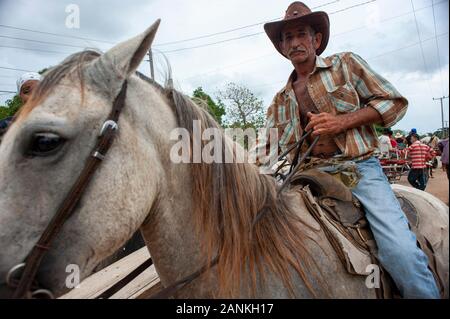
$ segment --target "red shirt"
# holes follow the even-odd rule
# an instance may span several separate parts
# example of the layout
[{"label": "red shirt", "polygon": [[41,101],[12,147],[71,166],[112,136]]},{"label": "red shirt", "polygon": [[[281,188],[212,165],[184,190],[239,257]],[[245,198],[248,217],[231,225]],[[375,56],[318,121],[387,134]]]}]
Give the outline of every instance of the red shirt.
[{"label": "red shirt", "polygon": [[420,142],[421,141],[415,141],[411,146],[406,149],[412,161],[412,165],[411,168],[416,169],[421,169],[426,168],[427,156],[434,155],[434,151],[427,145]]},{"label": "red shirt", "polygon": [[390,139],[390,140],[392,148],[397,148],[397,143],[395,139],[391,138]]}]

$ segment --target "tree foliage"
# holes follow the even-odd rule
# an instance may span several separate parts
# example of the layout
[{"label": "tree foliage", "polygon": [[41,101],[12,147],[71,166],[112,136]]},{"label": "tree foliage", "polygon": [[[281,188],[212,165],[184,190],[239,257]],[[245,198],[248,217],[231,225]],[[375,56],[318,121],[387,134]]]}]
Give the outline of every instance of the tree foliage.
[{"label": "tree foliage", "polygon": [[5,106],[0,106],[0,119],[3,119],[14,115],[19,109],[22,105],[23,104],[19,96],[20,95],[16,95],[11,99],[6,100]]},{"label": "tree foliage", "polygon": [[219,90],[217,93],[217,98],[220,104],[225,105],[226,113],[224,120],[226,126],[245,129],[248,128],[258,128],[263,127],[265,120],[265,111],[263,107],[263,101],[260,99],[246,87],[235,83],[228,83],[225,88],[225,90]]},{"label": "tree foliage", "polygon": [[225,114],[225,109],[223,104],[214,102],[214,100],[207,94],[203,91],[202,87],[198,87],[193,93],[193,97],[199,99],[203,101],[207,104],[209,113],[213,116],[220,125],[222,125],[222,118]]}]

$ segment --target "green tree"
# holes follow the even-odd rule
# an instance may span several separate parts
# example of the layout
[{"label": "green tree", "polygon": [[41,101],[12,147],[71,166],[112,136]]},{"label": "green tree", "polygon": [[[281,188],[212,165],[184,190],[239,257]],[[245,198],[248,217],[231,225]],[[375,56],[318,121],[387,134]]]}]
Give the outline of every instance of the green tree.
[{"label": "green tree", "polygon": [[214,102],[214,100],[207,94],[203,91],[202,87],[198,87],[193,93],[193,97],[199,99],[203,101],[207,104],[209,113],[213,116],[220,125],[222,125],[222,118],[225,114],[225,109],[223,104]]},{"label": "green tree", "polygon": [[226,114],[225,119],[225,125],[229,127],[240,128],[244,129],[249,128],[259,128],[264,126],[265,118],[265,111],[263,107],[263,101],[257,97],[254,93],[250,91],[247,87],[233,83],[227,83],[225,90],[219,90],[217,93],[217,98],[219,103],[225,105]]},{"label": "green tree", "polygon": [[[8,99],[5,103],[7,105],[1,106],[0,107],[0,120],[14,115],[20,108],[23,104],[18,94],[16,94],[12,99]],[[37,73],[41,74],[41,75],[49,69],[50,68],[44,68]]]},{"label": "green tree", "polygon": [[6,105],[4,106],[0,106],[0,119],[3,119],[7,117],[12,116],[17,112],[22,105],[23,104],[19,96],[20,95],[16,95],[11,99],[6,100]]}]

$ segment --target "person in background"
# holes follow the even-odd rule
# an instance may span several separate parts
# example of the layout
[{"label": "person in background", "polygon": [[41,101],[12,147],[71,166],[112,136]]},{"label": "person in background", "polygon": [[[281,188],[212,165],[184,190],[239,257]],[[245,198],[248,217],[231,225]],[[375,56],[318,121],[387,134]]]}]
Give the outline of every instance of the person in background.
[{"label": "person in background", "polygon": [[441,152],[441,155],[442,169],[446,171],[447,175],[447,178],[450,179],[449,174],[449,138],[445,138],[447,139],[442,140],[438,143],[438,147]]},{"label": "person in background", "polygon": [[404,136],[399,132],[397,132],[394,137],[397,143],[397,149],[399,150],[403,150],[406,146],[406,140]]},{"label": "person in background", "polygon": [[417,134],[417,132],[416,128],[412,128],[410,132],[408,134],[405,139],[406,139],[407,146],[411,146],[412,144],[411,138],[413,134]]},{"label": "person in background", "polygon": [[33,72],[27,72],[22,75],[17,81],[17,87],[18,93],[24,105],[27,102],[30,97],[32,92],[35,87],[39,82],[41,80],[41,76],[39,73]]},{"label": "person in background", "polygon": [[394,137],[393,136],[393,131],[390,129],[388,129],[388,136],[389,136],[392,148],[396,149],[397,147],[397,143]]},{"label": "person in background", "polygon": [[[36,85],[40,82],[41,78],[41,74],[34,72],[27,72],[20,76],[16,82],[17,86],[17,93],[22,101],[22,105],[26,103],[30,97]],[[11,116],[4,119],[0,120],[0,137],[6,132],[8,128],[14,120],[14,116]]]},{"label": "person in background", "polygon": [[411,134],[411,146],[404,150],[407,151],[412,161],[411,169],[408,175],[408,180],[410,184],[414,187],[423,191],[425,190],[427,181],[426,174],[427,164],[426,166],[427,157],[434,155],[434,151],[427,145],[421,142],[418,134]]},{"label": "person in background", "polygon": [[383,130],[383,134],[379,137],[379,148],[381,155],[382,158],[389,158],[390,156],[390,151],[392,150],[392,146],[389,134],[392,131],[388,128],[386,128]]}]

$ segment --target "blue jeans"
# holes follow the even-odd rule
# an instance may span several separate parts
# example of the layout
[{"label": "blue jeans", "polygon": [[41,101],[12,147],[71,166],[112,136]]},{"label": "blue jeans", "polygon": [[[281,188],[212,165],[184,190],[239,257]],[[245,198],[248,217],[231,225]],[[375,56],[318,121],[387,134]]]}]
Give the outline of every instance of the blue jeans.
[{"label": "blue jeans", "polygon": [[373,157],[357,162],[358,169],[362,176],[358,184],[352,191],[354,195],[363,205],[378,247],[379,259],[384,268],[389,272],[404,298],[440,298],[437,286],[433,276],[428,267],[428,259],[421,249],[417,247],[415,235],[409,228],[407,219],[401,208],[379,163],[378,159]]},{"label": "blue jeans", "polygon": [[411,169],[408,175],[408,180],[411,185],[416,188],[423,191],[426,188],[427,178],[425,169]]}]

